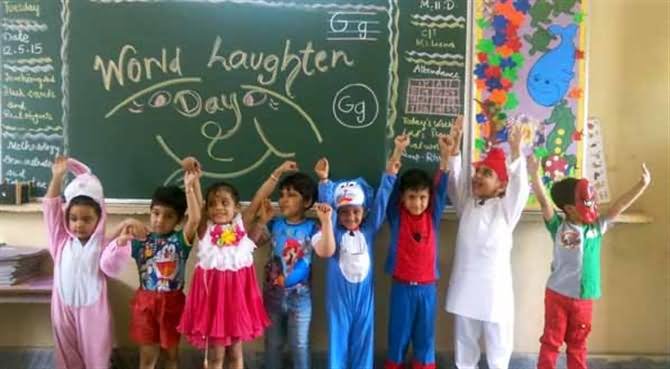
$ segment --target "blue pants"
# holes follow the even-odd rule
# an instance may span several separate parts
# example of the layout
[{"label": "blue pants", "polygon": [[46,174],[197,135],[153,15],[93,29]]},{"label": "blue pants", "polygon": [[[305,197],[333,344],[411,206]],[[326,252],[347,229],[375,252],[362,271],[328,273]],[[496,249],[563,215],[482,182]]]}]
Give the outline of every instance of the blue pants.
[{"label": "blue pants", "polygon": [[372,291],[367,291],[367,298],[361,298],[355,303],[346,300],[357,294],[353,293],[344,296],[328,297],[327,306],[327,311],[329,326],[329,342],[328,369],[372,369],[374,358],[374,304],[370,295]]},{"label": "blue pants", "polygon": [[311,290],[307,287],[300,285],[288,291],[280,298],[273,297],[273,301],[266,301],[266,307],[272,323],[265,333],[265,369],[282,369],[283,346],[287,337],[293,360],[293,368],[298,369],[310,369],[309,334],[312,310],[311,301]]},{"label": "blue pants", "polygon": [[410,342],[412,343],[414,357],[412,361],[415,367],[434,367],[435,361],[435,329],[437,289],[436,284],[420,285],[411,285],[394,281],[391,290],[391,302],[388,335],[388,345],[387,366],[392,367],[402,364]]}]

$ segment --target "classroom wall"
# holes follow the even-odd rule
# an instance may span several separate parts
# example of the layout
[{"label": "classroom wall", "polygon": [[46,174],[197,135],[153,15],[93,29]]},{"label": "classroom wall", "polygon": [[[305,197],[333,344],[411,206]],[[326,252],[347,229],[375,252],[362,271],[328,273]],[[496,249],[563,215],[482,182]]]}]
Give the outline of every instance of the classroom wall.
[{"label": "classroom wall", "polygon": [[[593,0],[587,17],[591,26],[590,51],[589,112],[602,121],[611,192],[616,195],[628,189],[639,177],[641,162],[646,162],[652,173],[652,186],[633,208],[654,218],[652,224],[619,224],[606,235],[603,247],[603,298],[595,304],[593,328],[589,344],[591,354],[670,354],[670,227],[669,177],[670,173],[669,52],[670,2],[663,0]],[[515,232],[513,258],[516,309],[515,352],[536,353],[543,324],[543,293],[551,258],[551,242],[537,215],[526,216]],[[0,346],[47,346],[52,345],[48,305],[0,305]],[[443,309],[447,283],[453,252],[456,228],[456,221],[443,221],[442,228],[440,258],[442,273],[440,285],[437,343],[439,351],[452,351],[452,320]],[[20,245],[45,245],[45,234],[40,214],[0,212],[0,241]],[[111,281],[109,291],[116,319],[116,335],[120,346],[132,346],[127,337],[128,301],[137,284],[137,274],[131,263],[120,281]],[[386,228],[379,236],[377,244],[377,311],[376,346],[381,352],[385,350],[388,315],[389,278],[382,273],[389,234]],[[326,351],[327,329],[324,311],[324,262],[319,260],[314,267],[313,349]],[[256,255],[259,274],[268,250],[260,249]],[[260,339],[248,348],[263,349]],[[122,216],[111,216],[110,225],[119,221]]]}]

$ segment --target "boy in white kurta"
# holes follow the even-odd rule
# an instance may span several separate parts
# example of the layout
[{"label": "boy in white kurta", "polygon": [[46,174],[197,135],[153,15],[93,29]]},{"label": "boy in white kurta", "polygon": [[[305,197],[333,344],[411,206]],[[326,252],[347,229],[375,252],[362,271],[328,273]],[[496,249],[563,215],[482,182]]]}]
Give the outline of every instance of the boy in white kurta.
[{"label": "boy in white kurta", "polygon": [[[446,310],[454,314],[455,361],[458,369],[476,369],[480,356],[479,339],[484,335],[488,365],[490,369],[507,369],[513,346],[514,302],[511,264],[512,234],[528,199],[529,188],[525,158],[520,154],[521,136],[518,126],[511,130],[509,141],[513,160],[507,168],[504,152],[498,148],[492,148],[484,160],[473,164],[477,171],[472,178],[472,192],[468,193],[469,180],[461,175],[461,156],[457,151],[451,156],[449,164],[451,173],[448,186],[449,198],[456,208],[459,222],[455,255],[448,291]],[[460,137],[460,125],[456,132]]]}]

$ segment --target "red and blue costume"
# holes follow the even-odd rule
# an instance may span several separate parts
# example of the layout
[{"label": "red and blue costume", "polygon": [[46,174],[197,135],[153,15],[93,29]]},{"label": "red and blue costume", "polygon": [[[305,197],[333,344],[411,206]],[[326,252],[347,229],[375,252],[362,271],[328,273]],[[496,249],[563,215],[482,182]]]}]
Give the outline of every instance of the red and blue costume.
[{"label": "red and blue costume", "polygon": [[436,175],[428,208],[420,215],[413,215],[401,204],[399,189],[396,185],[389,201],[387,216],[391,231],[391,244],[384,271],[393,277],[391,292],[388,345],[388,351],[385,368],[390,369],[401,368],[406,351],[411,340],[413,350],[412,369],[435,368],[435,328],[437,287],[436,282],[439,277],[438,258],[439,230],[441,215],[447,199],[447,173],[440,170]]}]

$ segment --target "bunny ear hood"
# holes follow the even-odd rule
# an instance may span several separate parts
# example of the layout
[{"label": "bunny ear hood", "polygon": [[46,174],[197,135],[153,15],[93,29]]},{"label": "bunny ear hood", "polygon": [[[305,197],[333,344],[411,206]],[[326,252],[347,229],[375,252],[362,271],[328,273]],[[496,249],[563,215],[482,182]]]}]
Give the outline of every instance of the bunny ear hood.
[{"label": "bunny ear hood", "polygon": [[92,174],[90,168],[84,164],[74,159],[68,159],[67,164],[68,170],[76,176],[67,186],[64,191],[65,200],[68,204],[74,197],[81,196],[89,196],[102,206],[104,203],[104,195],[102,186],[98,178]]},{"label": "bunny ear hood", "polygon": [[[91,198],[100,205],[101,213],[99,221],[94,234],[99,234],[104,231],[104,227],[106,218],[106,210],[104,200],[104,194],[102,185],[98,178],[93,174],[88,166],[75,159],[69,158],[67,161],[67,167],[70,172],[75,175],[74,179],[67,185],[64,191],[65,202],[64,209],[68,208],[72,199],[78,196],[86,196]],[[67,218],[67,211],[64,211],[64,214]],[[67,219],[65,219],[65,224],[68,224]],[[67,233],[70,233],[69,228]]]}]

